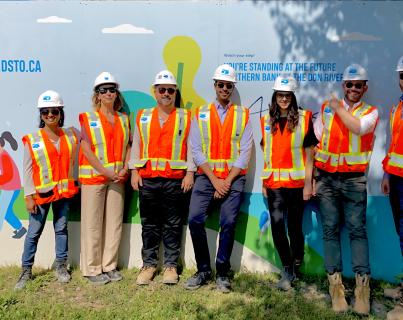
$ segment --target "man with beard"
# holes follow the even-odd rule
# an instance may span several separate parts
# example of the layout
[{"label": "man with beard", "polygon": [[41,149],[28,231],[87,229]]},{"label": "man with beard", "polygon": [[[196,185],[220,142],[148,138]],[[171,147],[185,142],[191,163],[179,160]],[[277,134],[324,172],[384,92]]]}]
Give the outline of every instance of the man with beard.
[{"label": "man with beard", "polygon": [[226,293],[231,289],[229,277],[230,265],[230,258],[234,242],[235,227],[240,208],[245,181],[245,176],[253,144],[252,129],[249,120],[249,110],[231,102],[231,96],[234,91],[236,80],[235,69],[225,64],[218,67],[213,76],[216,101],[210,104],[198,108],[192,122],[190,137],[191,146],[194,160],[198,169],[189,210],[189,227],[194,249],[197,266],[197,272],[187,281],[185,288],[190,290],[199,288],[212,278],[209,251],[205,227],[205,222],[212,204],[219,205],[220,223],[219,243],[216,261],[216,269],[217,275],[216,282],[218,291]]},{"label": "man with beard", "polygon": [[158,254],[161,238],[164,246],[164,260],[163,283],[172,285],[177,283],[179,279],[177,268],[178,261],[180,254],[182,227],[184,212],[183,200],[185,201],[184,193],[188,192],[192,187],[194,181],[193,176],[196,169],[193,163],[191,153],[188,147],[188,136],[191,122],[190,111],[174,106],[177,90],[177,84],[174,76],[169,70],[163,70],[156,75],[153,85],[157,106],[153,108],[140,110],[137,115],[134,133],[132,152],[129,166],[132,170],[131,184],[134,190],[139,190],[140,213],[142,229],[142,252],[143,266],[136,280],[138,285],[149,285],[157,272]]},{"label": "man with beard", "polygon": [[349,235],[351,249],[352,265],[356,282],[354,311],[360,314],[368,314],[370,310],[370,291],[369,284],[370,274],[368,242],[366,228],[366,206],[367,202],[366,173],[373,147],[374,139],[374,133],[378,119],[377,109],[361,100],[368,88],[368,78],[366,70],[358,64],[353,64],[344,69],[342,86],[345,98],[338,100],[333,94],[330,100],[325,102],[322,106],[320,114],[315,123],[315,132],[320,143],[315,156],[316,178],[316,192],[322,220],[324,247],[324,260],[329,282],[329,290],[332,300],[332,309],[337,312],[344,312],[348,309],[341,277],[342,265],[340,238],[341,222],[345,222]]}]

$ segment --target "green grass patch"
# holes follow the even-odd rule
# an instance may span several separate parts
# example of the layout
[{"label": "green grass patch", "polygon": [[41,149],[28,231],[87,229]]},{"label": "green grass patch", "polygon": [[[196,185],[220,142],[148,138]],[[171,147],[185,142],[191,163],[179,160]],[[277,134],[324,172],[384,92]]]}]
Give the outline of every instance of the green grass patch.
[{"label": "green grass patch", "polygon": [[[122,270],[124,280],[117,283],[111,283],[104,286],[94,286],[82,277],[78,269],[73,269],[71,282],[67,284],[57,283],[52,270],[34,269],[34,280],[30,282],[24,290],[18,292],[12,291],[21,269],[16,267],[2,267],[0,271],[0,319],[165,319],[265,319],[362,319],[350,312],[339,316],[330,310],[330,300],[327,294],[327,279],[320,276],[305,276],[296,282],[295,289],[288,292],[281,292],[275,289],[273,285],[279,275],[272,274],[236,273],[233,280],[233,291],[229,294],[222,294],[216,291],[214,282],[196,291],[188,291],[183,288],[183,284],[192,272],[185,269],[178,286],[166,286],[161,283],[161,274],[156,277],[152,285],[144,287],[136,286],[135,281],[138,273],[137,269]],[[373,301],[382,306],[381,310],[374,310],[368,319],[383,319],[387,311],[393,307],[393,303],[383,299],[382,291],[388,284],[383,282],[371,281]],[[346,284],[348,298],[352,298],[354,285],[353,280],[348,280]]]}]

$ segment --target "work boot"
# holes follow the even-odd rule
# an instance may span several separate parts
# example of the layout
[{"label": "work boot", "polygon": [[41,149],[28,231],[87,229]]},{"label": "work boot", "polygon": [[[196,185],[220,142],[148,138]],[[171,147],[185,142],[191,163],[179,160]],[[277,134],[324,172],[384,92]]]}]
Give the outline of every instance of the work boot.
[{"label": "work boot", "polygon": [[363,315],[368,315],[370,311],[370,298],[369,275],[366,274],[362,275],[357,274],[355,275],[356,283],[356,287],[354,291],[355,298],[355,302],[353,310],[357,313]]},{"label": "work boot", "polygon": [[71,277],[67,269],[67,262],[56,262],[56,267],[55,274],[59,282],[64,283],[68,283],[71,279]]},{"label": "work boot", "polygon": [[179,277],[177,272],[177,268],[174,266],[168,266],[164,268],[163,279],[162,283],[163,282],[165,284],[177,284],[179,280]]},{"label": "work boot", "polygon": [[391,299],[397,300],[401,298],[403,295],[402,291],[403,287],[401,286],[399,286],[395,288],[388,288],[384,289],[384,297]]},{"label": "work boot", "polygon": [[292,266],[285,266],[283,269],[282,273],[281,271],[281,277],[277,284],[274,286],[277,288],[286,291],[290,290],[292,286],[292,283],[295,279],[295,274]]},{"label": "work boot", "polygon": [[337,272],[333,273],[335,274],[328,274],[329,288],[329,292],[331,297],[332,303],[332,307],[333,311],[338,312],[346,312],[348,309],[348,305],[345,298],[345,288],[343,284],[342,285],[342,280],[341,273]]},{"label": "work boot", "polygon": [[402,320],[403,318],[403,292],[401,292],[400,298],[398,303],[393,310],[389,311],[387,314],[387,320]]},{"label": "work boot", "polygon": [[140,271],[140,272],[137,278],[136,283],[139,285],[149,285],[153,279],[155,275],[157,269],[153,266],[144,266]]},{"label": "work boot", "polygon": [[189,279],[188,280],[185,285],[185,289],[191,290],[195,290],[199,288],[203,285],[207,284],[211,279],[212,275],[210,271],[205,271],[207,272],[197,272]]},{"label": "work boot", "polygon": [[31,280],[32,280],[32,268],[30,267],[24,267],[23,266],[22,271],[16,284],[14,288],[14,290],[20,290],[25,288],[28,281]]}]

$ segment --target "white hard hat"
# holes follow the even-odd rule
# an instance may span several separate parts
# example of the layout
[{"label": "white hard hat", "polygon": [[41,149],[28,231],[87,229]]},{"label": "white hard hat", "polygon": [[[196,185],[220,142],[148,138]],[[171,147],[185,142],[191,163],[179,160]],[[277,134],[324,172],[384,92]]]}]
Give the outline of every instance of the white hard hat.
[{"label": "white hard hat", "polygon": [[401,72],[403,72],[403,56],[401,57],[400,57],[397,64],[396,71]]},{"label": "white hard hat", "polygon": [[361,66],[358,64],[351,64],[344,70],[343,77],[343,81],[354,80],[363,80],[367,81],[368,79],[367,71]]},{"label": "white hard hat", "polygon": [[115,78],[111,73],[107,72],[102,72],[95,79],[93,88],[96,89],[99,85],[111,83],[109,84],[115,84],[118,89],[119,85]]},{"label": "white hard hat", "polygon": [[153,85],[167,84],[176,85],[177,85],[176,79],[175,78],[173,74],[168,70],[161,70],[155,77],[155,79]]},{"label": "white hard hat", "polygon": [[37,108],[43,108],[60,107],[64,107],[64,103],[62,98],[58,92],[51,90],[47,90],[40,95],[38,99]]},{"label": "white hard hat", "polygon": [[281,75],[276,78],[273,86],[273,90],[278,91],[282,91],[295,92],[295,91],[297,88],[297,83],[295,79],[291,76],[283,76]]},{"label": "white hard hat", "polygon": [[213,80],[220,80],[227,81],[231,82],[236,83],[236,74],[234,68],[233,69],[230,65],[224,64],[222,65],[220,65],[215,71],[213,76]]}]

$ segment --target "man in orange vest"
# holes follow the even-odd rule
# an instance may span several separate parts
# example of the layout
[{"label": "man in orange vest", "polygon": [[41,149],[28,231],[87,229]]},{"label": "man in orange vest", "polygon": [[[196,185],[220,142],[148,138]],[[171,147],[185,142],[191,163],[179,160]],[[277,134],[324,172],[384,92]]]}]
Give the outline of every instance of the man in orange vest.
[{"label": "man in orange vest", "polygon": [[234,240],[236,221],[239,214],[245,180],[245,176],[253,144],[252,130],[249,120],[249,109],[233,104],[230,99],[235,87],[236,79],[235,69],[225,64],[217,68],[213,77],[216,94],[216,102],[198,108],[192,122],[190,138],[194,161],[198,168],[195,184],[192,194],[189,212],[189,227],[194,249],[197,266],[197,272],[186,282],[185,289],[196,289],[205,284],[211,279],[211,271],[210,258],[205,227],[208,210],[213,201],[220,206],[220,226],[219,243],[216,261],[217,278],[216,279],[217,289],[222,292],[229,292],[231,288],[229,279],[230,261]]},{"label": "man in orange vest", "polygon": [[142,252],[143,266],[136,280],[138,285],[149,285],[157,272],[158,254],[161,238],[164,246],[164,261],[163,284],[176,284],[179,280],[177,266],[180,253],[183,217],[186,210],[184,204],[185,199],[184,194],[192,188],[194,181],[194,174],[196,170],[188,144],[188,136],[190,128],[191,116],[190,111],[182,108],[175,108],[177,85],[174,75],[169,70],[163,70],[156,75],[154,83],[154,94],[157,101],[156,107],[139,111],[136,119],[131,156],[129,167],[132,171],[131,183],[134,190],[139,190],[140,213],[142,228],[142,239],[143,243]]},{"label": "man in orange vest", "polygon": [[[390,114],[390,119],[391,137],[389,150],[383,161],[383,167],[385,172],[381,187],[384,194],[389,196],[391,206],[397,234],[400,238],[401,255],[403,259],[403,142],[403,95],[402,95],[397,106],[392,107]],[[399,301],[395,308],[387,314],[387,320],[403,319],[403,276],[399,287],[395,289],[385,289],[385,296],[395,299]],[[403,55],[398,62],[396,71],[399,73],[399,87],[403,93]]]},{"label": "man in orange vest", "polygon": [[315,133],[320,143],[315,156],[316,178],[316,190],[322,221],[323,231],[325,268],[328,275],[329,284],[329,290],[332,300],[332,307],[335,312],[342,312],[347,311],[348,307],[345,297],[341,276],[342,268],[342,261],[340,239],[341,222],[345,221],[350,240],[352,263],[352,268],[355,273],[356,282],[354,311],[360,314],[368,314],[370,310],[369,297],[370,293],[369,284],[370,272],[368,246],[368,242],[366,230],[366,205],[367,201],[366,178],[366,173],[373,147],[374,139],[374,132],[378,119],[378,113],[376,107],[369,105],[361,100],[368,87],[367,83],[368,79],[366,70],[358,64],[352,64],[345,69],[343,76],[343,85],[344,99],[338,100],[333,94],[329,101],[325,101],[315,122]]}]

